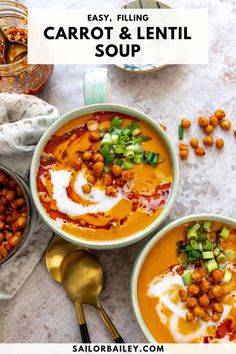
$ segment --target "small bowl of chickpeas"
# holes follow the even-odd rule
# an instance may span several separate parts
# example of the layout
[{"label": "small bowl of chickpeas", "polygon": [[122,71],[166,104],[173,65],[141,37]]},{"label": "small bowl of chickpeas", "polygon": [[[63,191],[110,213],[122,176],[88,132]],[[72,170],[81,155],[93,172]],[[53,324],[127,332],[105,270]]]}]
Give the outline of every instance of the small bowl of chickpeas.
[{"label": "small bowl of chickpeas", "polygon": [[1,265],[10,259],[19,249],[25,240],[29,232],[31,221],[30,214],[31,216],[31,206],[28,188],[27,186],[21,178],[13,172],[8,169],[4,166],[0,165],[0,265]]}]

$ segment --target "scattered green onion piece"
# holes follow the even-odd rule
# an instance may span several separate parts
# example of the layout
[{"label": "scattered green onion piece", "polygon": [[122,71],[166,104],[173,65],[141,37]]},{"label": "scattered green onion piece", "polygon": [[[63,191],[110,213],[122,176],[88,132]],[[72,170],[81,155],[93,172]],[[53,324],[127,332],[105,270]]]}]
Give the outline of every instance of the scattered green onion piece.
[{"label": "scattered green onion piece", "polygon": [[189,266],[189,264],[187,263],[183,263],[182,262],[181,267],[187,269]]},{"label": "scattered green onion piece", "polygon": [[114,148],[115,153],[118,154],[124,154],[125,150],[125,148],[121,145],[115,145]]},{"label": "scattered green onion piece", "polygon": [[135,128],[137,129],[132,130],[131,134],[133,135],[131,136],[135,136],[140,134],[141,132],[141,130],[139,128]]},{"label": "scattered green onion piece", "polygon": [[100,150],[102,154],[104,157],[105,158],[109,155],[110,151],[110,146],[107,144],[106,144],[100,149],[102,150]]},{"label": "scattered green onion piece", "polygon": [[210,273],[215,270],[218,269],[218,265],[215,259],[212,259],[210,260],[205,263],[205,267],[208,272]]},{"label": "scattered green onion piece", "polygon": [[179,260],[181,264],[183,263],[187,263],[186,262],[188,259],[188,255],[185,253],[181,253],[179,257]]},{"label": "scattered green onion piece", "polygon": [[211,231],[212,226],[212,222],[210,221],[204,221],[203,224],[204,231],[205,230],[209,232]]},{"label": "scattered green onion piece", "polygon": [[220,233],[220,236],[224,239],[226,240],[229,236],[231,231],[225,227],[224,226]]},{"label": "scattered green onion piece", "polygon": [[134,139],[133,142],[135,144],[141,144],[143,142],[143,138],[141,137]]},{"label": "scattered green onion piece", "polygon": [[206,251],[202,252],[202,258],[205,259],[213,259],[214,257],[214,255],[212,251]]},{"label": "scattered green onion piece", "polygon": [[234,260],[236,258],[236,254],[234,250],[230,249],[226,249],[224,252],[225,256],[230,260]]},{"label": "scattered green onion piece", "polygon": [[128,170],[133,169],[134,166],[132,162],[128,161],[125,161],[122,167],[124,170]]},{"label": "scattered green onion piece", "polygon": [[220,264],[219,265],[219,269],[223,269],[222,270],[226,269],[227,265],[227,262]]},{"label": "scattered green onion piece", "polygon": [[132,159],[133,158],[135,154],[134,151],[130,150],[126,150],[125,155],[127,158]]},{"label": "scattered green onion piece", "polygon": [[159,158],[159,154],[155,153],[152,159],[151,163],[154,167],[155,166],[158,164]]},{"label": "scattered green onion piece", "polygon": [[196,240],[192,240],[191,239],[190,244],[194,251],[195,250],[199,250],[199,244]]},{"label": "scattered green onion piece", "polygon": [[131,131],[131,129],[127,128],[125,128],[122,132],[122,134],[126,136],[130,135]]},{"label": "scattered green onion piece", "polygon": [[227,257],[222,253],[220,253],[217,257],[217,262],[221,264],[226,262],[227,261]]},{"label": "scattered green onion piece", "polygon": [[115,154],[114,153],[110,153],[109,155],[105,157],[105,165],[109,165],[113,163],[115,156]]},{"label": "scattered green onion piece", "polygon": [[224,276],[222,281],[223,283],[227,283],[230,282],[230,281],[232,277],[232,272],[230,270],[226,269],[224,272]]},{"label": "scattered green onion piece", "polygon": [[186,252],[187,251],[189,251],[193,250],[192,246],[188,245],[185,247]]},{"label": "scattered green onion piece", "polygon": [[137,164],[141,164],[143,161],[142,155],[135,155],[133,159],[133,162]]},{"label": "scattered green onion piece", "polygon": [[199,251],[202,252],[203,252],[203,245],[201,241],[199,244]]},{"label": "scattered green onion piece", "polygon": [[179,136],[179,140],[182,140],[184,135],[184,129],[182,125],[179,125],[178,132]]},{"label": "scattered green onion piece", "polygon": [[187,272],[183,274],[182,277],[183,282],[185,286],[189,286],[192,282],[192,276],[191,272]]},{"label": "scattered green onion piece", "polygon": [[110,127],[110,129],[109,127],[107,131],[109,132],[107,133],[112,133],[116,130],[115,129],[114,127]]},{"label": "scattered green onion piece", "polygon": [[191,240],[192,239],[198,240],[197,231],[200,227],[200,224],[197,223],[193,225],[188,229],[187,234],[187,239]]},{"label": "scattered green onion piece", "polygon": [[206,240],[203,246],[204,250],[208,251],[212,251],[213,249],[213,243],[207,240]]},{"label": "scattered green onion piece", "polygon": [[191,257],[196,260],[200,260],[202,257],[201,253],[200,252],[196,250],[192,250],[191,252],[190,250],[190,257]]},{"label": "scattered green onion piece", "polygon": [[122,122],[122,120],[119,116],[115,116],[111,121],[111,125],[112,127],[119,128],[121,126]]},{"label": "scattered green onion piece", "polygon": [[104,170],[107,175],[110,171],[110,170],[109,166],[104,166]]},{"label": "scattered green onion piece", "polygon": [[147,136],[143,136],[141,137],[143,142],[145,142],[151,140],[151,137]]},{"label": "scattered green onion piece", "polygon": [[147,155],[146,160],[148,163],[151,163],[153,156],[153,152],[149,151]]},{"label": "scattered green onion piece", "polygon": [[137,122],[134,121],[133,120],[129,126],[130,129],[133,130],[141,127],[140,126]]}]

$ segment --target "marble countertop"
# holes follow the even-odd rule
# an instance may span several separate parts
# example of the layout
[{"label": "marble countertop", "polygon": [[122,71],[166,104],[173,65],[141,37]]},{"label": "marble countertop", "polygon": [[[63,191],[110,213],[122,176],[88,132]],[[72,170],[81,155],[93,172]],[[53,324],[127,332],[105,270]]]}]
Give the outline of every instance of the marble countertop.
[{"label": "marble countertop", "polygon": [[[109,66],[113,102],[130,106],[139,109],[167,126],[177,150],[178,144],[177,128],[180,118],[187,117],[194,121],[199,115],[211,115],[217,107],[225,109],[236,130],[236,101],[235,97],[236,73],[236,53],[235,49],[236,37],[235,23],[236,19],[236,9],[235,0],[198,0],[172,0],[171,5],[181,8],[209,8],[209,65],[168,66],[160,71],[144,74],[125,72],[114,66]],[[52,281],[46,270],[43,258],[17,295],[9,302],[0,303],[0,342],[79,342],[80,338],[74,305],[70,302],[59,285]],[[236,191],[236,141],[231,132],[222,132],[219,128],[217,134],[225,139],[225,150],[220,152],[212,148],[207,149],[207,155],[203,158],[196,157],[191,150],[188,161],[180,161],[181,178],[177,200],[168,220],[171,220],[192,213],[210,212],[235,217],[236,203],[235,195]],[[146,241],[145,240],[127,248],[113,251],[96,252],[105,270],[106,286],[100,300],[122,335],[126,342],[146,342],[132,312],[129,286],[130,274],[134,260]],[[39,96],[59,108],[60,112],[64,113],[83,105],[82,77],[86,66],[69,66],[57,65],[52,77]],[[37,7],[64,8],[98,8],[118,7],[126,2],[122,0],[90,0],[41,0]],[[110,342],[111,340],[95,310],[88,306],[84,308],[92,342]],[[191,131],[191,135],[202,136],[196,124]],[[32,0],[24,0],[25,4],[30,7],[36,7],[36,2]]]}]

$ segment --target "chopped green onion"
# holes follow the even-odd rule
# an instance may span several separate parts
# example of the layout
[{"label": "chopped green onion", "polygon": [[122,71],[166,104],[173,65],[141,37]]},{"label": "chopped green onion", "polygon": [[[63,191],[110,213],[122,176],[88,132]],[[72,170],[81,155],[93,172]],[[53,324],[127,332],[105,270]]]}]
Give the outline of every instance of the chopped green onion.
[{"label": "chopped green onion", "polygon": [[226,269],[227,265],[227,262],[220,264],[219,265],[219,269]]},{"label": "chopped green onion", "polygon": [[151,163],[153,156],[154,155],[153,152],[149,151],[147,155],[146,160],[148,163]]},{"label": "chopped green onion", "polygon": [[107,134],[104,134],[104,136],[101,142],[101,145],[105,145],[106,144],[111,145],[112,141],[111,143],[111,135],[109,133],[105,133]]},{"label": "chopped green onion", "polygon": [[190,251],[193,250],[192,246],[188,245],[187,245],[185,249],[186,251]]},{"label": "chopped green onion", "polygon": [[186,262],[188,259],[188,257],[186,253],[181,253],[179,257],[179,260],[181,264],[183,263],[187,263]]},{"label": "chopped green onion", "polygon": [[108,127],[108,133],[112,133],[116,130],[115,129],[114,127],[110,127],[109,129]]},{"label": "chopped green onion", "polygon": [[217,257],[218,264],[219,262],[221,264],[226,262],[227,261],[227,257],[222,253],[220,253]]},{"label": "chopped green onion", "polygon": [[213,249],[213,243],[209,242],[211,241],[206,240],[203,246],[204,250],[208,251],[212,251]]},{"label": "chopped green onion", "polygon": [[107,175],[110,171],[110,170],[109,166],[105,166],[104,169],[104,170]]},{"label": "chopped green onion", "polygon": [[185,286],[189,286],[192,282],[192,276],[191,272],[187,272],[183,274],[182,277],[183,282]]},{"label": "chopped green onion", "polygon": [[122,166],[123,162],[123,160],[122,159],[118,159],[116,162],[117,165]]},{"label": "chopped green onion", "polygon": [[122,134],[126,136],[130,135],[131,131],[131,129],[127,128],[125,128],[122,132]]},{"label": "chopped green onion", "polygon": [[203,224],[204,231],[205,230],[209,232],[211,231],[212,226],[212,222],[210,221],[204,221]]},{"label": "chopped green onion", "polygon": [[115,116],[111,121],[111,125],[112,127],[119,128],[121,126],[122,122],[122,120],[119,116]]},{"label": "chopped green onion", "polygon": [[202,252],[202,258],[205,259],[213,259],[214,257],[214,255],[212,251],[206,251]]},{"label": "chopped green onion", "polygon": [[215,255],[217,257],[220,253],[220,249],[221,248],[217,247],[213,250],[214,257]]},{"label": "chopped green onion", "polygon": [[125,150],[125,148],[121,145],[115,145],[114,148],[115,153],[118,154],[124,154]]},{"label": "chopped green onion", "polygon": [[137,128],[132,131],[132,136],[135,136],[141,133],[141,130]]},{"label": "chopped green onion", "polygon": [[236,258],[236,254],[234,250],[230,249],[226,249],[224,252],[225,256],[230,260],[234,260]]},{"label": "chopped green onion", "polygon": [[110,146],[107,144],[106,144],[101,148],[101,152],[105,159],[109,154],[110,152]]},{"label": "chopped green onion", "polygon": [[179,125],[178,132],[179,136],[179,140],[182,140],[184,135],[184,129],[182,125]]},{"label": "chopped green onion", "polygon": [[118,144],[119,140],[119,135],[115,134],[112,134],[111,139],[111,143],[114,145]]},{"label": "chopped green onion", "polygon": [[231,231],[225,227],[224,226],[220,233],[220,236],[224,239],[226,240],[229,236]]},{"label": "chopped green onion", "polygon": [[133,169],[134,166],[132,162],[126,161],[125,161],[122,167],[124,170],[128,170]]},{"label": "chopped green onion", "polygon": [[198,239],[197,232],[200,227],[200,224],[197,223],[193,225],[188,229],[187,234],[187,239],[193,239],[197,240]]},{"label": "chopped green onion", "polygon": [[137,164],[141,164],[143,161],[142,155],[135,155],[133,159],[133,162]]},{"label": "chopped green onion", "polygon": [[203,252],[203,245],[201,241],[199,244],[199,251],[202,252]]},{"label": "chopped green onion", "polygon": [[200,252],[196,250],[192,250],[191,252],[190,250],[190,257],[191,257],[195,260],[199,260],[203,257],[202,256]]},{"label": "chopped green onion", "polygon": [[212,259],[210,260],[205,263],[205,267],[209,273],[210,273],[215,270],[218,269],[218,265],[215,259]]},{"label": "chopped green onion", "polygon": [[130,125],[128,127],[132,130],[137,129],[135,128],[140,128],[140,126],[137,122],[133,121],[132,121]]},{"label": "chopped green onion", "polygon": [[198,241],[205,241],[207,239],[207,235],[204,233],[197,233],[197,237]]},{"label": "chopped green onion", "polygon": [[191,240],[190,243],[191,247],[195,250],[199,250],[199,243],[195,240]]},{"label": "chopped green onion", "polygon": [[159,158],[159,154],[154,154],[154,155],[151,162],[152,165],[157,165],[158,163]]},{"label": "chopped green onion", "polygon": [[133,150],[126,150],[125,155],[127,158],[132,159],[133,158],[135,154]]},{"label": "chopped green onion", "polygon": [[113,163],[115,156],[115,154],[113,153],[109,153],[105,158],[105,165],[109,165]]},{"label": "chopped green onion", "polygon": [[232,272],[230,270],[226,269],[224,272],[224,276],[222,281],[223,283],[227,283],[231,280],[232,276]]}]

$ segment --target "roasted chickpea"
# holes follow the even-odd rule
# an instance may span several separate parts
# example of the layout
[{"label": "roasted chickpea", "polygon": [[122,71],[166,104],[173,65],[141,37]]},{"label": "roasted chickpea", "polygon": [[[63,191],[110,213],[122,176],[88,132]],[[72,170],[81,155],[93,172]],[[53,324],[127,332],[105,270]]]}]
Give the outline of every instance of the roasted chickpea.
[{"label": "roasted chickpea", "polygon": [[95,162],[103,162],[104,160],[104,159],[103,155],[99,153],[95,153],[93,156],[92,161]]},{"label": "roasted chickpea", "polygon": [[220,109],[219,109],[215,111],[215,118],[216,116],[218,120],[220,120],[224,118],[225,116],[226,115],[224,110]]},{"label": "roasted chickpea", "polygon": [[6,209],[6,207],[5,206],[0,204],[0,214],[4,213]]},{"label": "roasted chickpea", "polygon": [[3,230],[5,227],[5,223],[2,221],[0,221],[0,230]]},{"label": "roasted chickpea", "polygon": [[210,301],[207,295],[205,294],[203,294],[203,295],[199,297],[199,304],[203,307],[208,307],[210,303]]},{"label": "roasted chickpea", "polygon": [[0,244],[1,244],[5,237],[3,233],[1,231],[0,233]]},{"label": "roasted chickpea", "polygon": [[15,189],[17,185],[16,181],[15,181],[12,179],[11,178],[8,184],[10,188],[14,190]]},{"label": "roasted chickpea", "polygon": [[90,184],[86,184],[82,186],[82,189],[83,193],[88,194],[90,193],[92,188]]},{"label": "roasted chickpea", "polygon": [[89,141],[91,142],[95,142],[99,141],[101,136],[100,137],[100,132],[98,131],[93,131],[89,133]]},{"label": "roasted chickpea", "polygon": [[203,147],[199,146],[195,149],[195,154],[199,156],[204,156],[206,153]]},{"label": "roasted chickpea", "polygon": [[222,270],[218,269],[216,270],[214,270],[211,274],[211,275],[213,278],[215,283],[217,284],[221,283],[222,279],[223,281],[224,276],[224,272]]},{"label": "roasted chickpea", "polygon": [[0,255],[3,257],[5,257],[8,253],[7,249],[2,245],[0,247]]},{"label": "roasted chickpea", "polygon": [[182,160],[186,160],[187,159],[189,154],[188,151],[189,150],[180,150],[179,153],[179,155]]},{"label": "roasted chickpea", "polygon": [[202,318],[203,321],[208,322],[209,322],[211,317],[210,316],[209,312],[207,311],[205,311],[205,313],[203,317]]},{"label": "roasted chickpea", "polygon": [[19,243],[20,239],[20,238],[16,236],[12,236],[9,240],[9,244],[13,247],[14,247]]},{"label": "roasted chickpea", "polygon": [[179,290],[179,295],[180,299],[182,302],[186,302],[188,298],[188,292],[184,290]]},{"label": "roasted chickpea", "polygon": [[198,119],[198,123],[200,127],[204,127],[208,125],[209,125],[209,119],[205,117],[201,117],[201,115]]},{"label": "roasted chickpea", "polygon": [[135,171],[131,170],[127,171],[123,171],[121,176],[123,180],[128,181],[128,180],[132,180],[135,176]]},{"label": "roasted chickpea", "polygon": [[218,138],[215,143],[215,144],[218,149],[222,149],[224,146],[224,140],[222,138]]},{"label": "roasted chickpea", "polygon": [[203,317],[204,319],[205,313],[204,309],[199,306],[196,306],[193,310],[194,313],[196,317],[198,317],[202,319]]},{"label": "roasted chickpea", "polygon": [[224,294],[224,290],[222,286],[218,285],[214,285],[212,289],[212,292],[214,296],[218,298],[218,297],[222,297]]},{"label": "roasted chickpea", "polygon": [[118,186],[123,187],[127,182],[127,181],[121,178],[117,178],[115,181],[115,184]]},{"label": "roasted chickpea", "polygon": [[188,119],[182,119],[181,122],[182,127],[185,129],[189,129],[191,125],[191,121]]},{"label": "roasted chickpea", "polygon": [[91,174],[87,177],[88,184],[89,183],[93,185],[95,184],[96,180],[95,176]]},{"label": "roasted chickpea", "polygon": [[194,284],[190,284],[188,287],[188,293],[191,295],[198,295],[200,291],[200,289],[198,285]]},{"label": "roasted chickpea", "polygon": [[188,150],[189,146],[187,145],[189,144],[181,143],[179,145],[179,150]]},{"label": "roasted chickpea", "polygon": [[192,311],[188,311],[186,314],[186,320],[189,322],[193,322],[196,316],[195,315]]},{"label": "roasted chickpea", "polygon": [[231,126],[231,121],[227,120],[223,120],[220,124],[221,128],[224,130],[230,130]]},{"label": "roasted chickpea", "polygon": [[213,313],[211,317],[212,321],[214,322],[218,322],[219,321],[221,317],[220,314],[217,313]]},{"label": "roasted chickpea", "polygon": [[92,151],[85,151],[82,155],[82,160],[85,161],[91,161],[93,156],[93,155]]},{"label": "roasted chickpea", "polygon": [[188,301],[187,302],[187,307],[189,308],[193,308],[198,305],[198,301],[197,298],[193,297],[189,297]]},{"label": "roasted chickpea", "polygon": [[190,144],[193,148],[197,148],[199,144],[199,142],[198,138],[194,137],[190,139]]},{"label": "roasted chickpea", "polygon": [[112,185],[113,181],[112,176],[110,175],[106,175],[108,174],[104,175],[103,180],[103,184],[106,186]]},{"label": "roasted chickpea", "polygon": [[106,193],[108,196],[115,197],[117,194],[117,189],[113,186],[110,186],[106,187]]},{"label": "roasted chickpea", "polygon": [[20,197],[24,194],[23,193],[20,186],[17,186],[16,189],[16,191],[19,197]]},{"label": "roasted chickpea", "polygon": [[204,137],[203,141],[204,145],[209,147],[213,145],[214,145],[214,140],[213,136],[209,135],[209,136]]},{"label": "roasted chickpea", "polygon": [[200,288],[202,292],[207,292],[209,291],[211,287],[211,283],[209,281],[205,280],[200,283]]},{"label": "roasted chickpea", "polygon": [[92,132],[97,131],[97,130],[99,126],[99,122],[96,120],[91,119],[91,121],[90,119],[87,123],[87,127],[90,132]]},{"label": "roasted chickpea", "polygon": [[95,171],[96,176],[101,177],[103,173],[104,169],[104,163],[102,162],[96,162],[93,167],[94,173]]},{"label": "roasted chickpea", "polygon": [[114,177],[118,177],[122,174],[122,170],[121,166],[117,165],[112,165],[111,169],[111,173],[112,173]]},{"label": "roasted chickpea", "polygon": [[207,135],[211,134],[213,132],[214,128],[213,126],[209,124],[210,125],[207,125],[204,129],[204,130]]},{"label": "roasted chickpea", "polygon": [[213,126],[217,126],[218,124],[218,118],[214,115],[210,117],[210,124]]},{"label": "roasted chickpea", "polygon": [[193,271],[192,274],[192,278],[194,281],[195,282],[199,283],[201,282],[203,277],[201,273],[201,272],[197,269]]},{"label": "roasted chickpea", "polygon": [[215,312],[219,314],[222,314],[224,310],[224,308],[222,304],[220,303],[215,302],[215,303],[212,304],[212,310]]},{"label": "roasted chickpea", "polygon": [[26,224],[27,220],[25,216],[22,216],[20,217],[16,220],[15,225],[17,230],[20,229],[22,229]]},{"label": "roasted chickpea", "polygon": [[5,197],[8,201],[12,201],[13,200],[15,196],[15,192],[13,190],[9,190],[5,196]]}]

